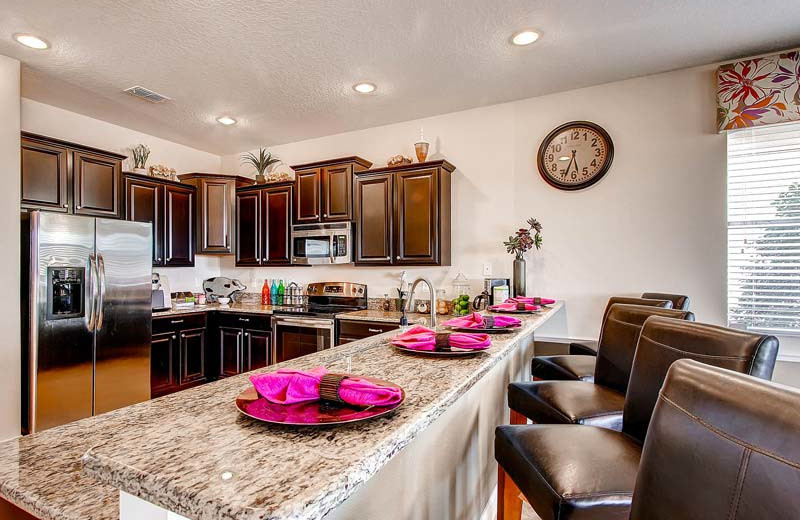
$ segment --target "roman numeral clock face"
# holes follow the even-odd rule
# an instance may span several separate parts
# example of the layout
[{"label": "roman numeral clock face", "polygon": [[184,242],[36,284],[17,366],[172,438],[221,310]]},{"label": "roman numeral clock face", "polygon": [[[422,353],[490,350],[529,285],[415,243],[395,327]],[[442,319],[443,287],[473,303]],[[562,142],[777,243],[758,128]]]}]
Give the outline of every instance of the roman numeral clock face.
[{"label": "roman numeral clock face", "polygon": [[564,124],[549,133],[540,146],[537,160],[540,173],[544,180],[554,187],[565,190],[576,190],[588,187],[600,180],[608,170],[613,158],[613,144],[607,132],[596,124],[584,121],[577,121]]}]

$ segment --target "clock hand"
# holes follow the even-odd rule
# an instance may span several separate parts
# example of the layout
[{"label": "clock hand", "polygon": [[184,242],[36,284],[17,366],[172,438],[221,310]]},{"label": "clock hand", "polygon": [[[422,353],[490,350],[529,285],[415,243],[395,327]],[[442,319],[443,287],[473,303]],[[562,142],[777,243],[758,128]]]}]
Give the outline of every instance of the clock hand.
[{"label": "clock hand", "polygon": [[580,171],[580,170],[577,163],[576,152],[577,151],[573,150],[573,159],[575,167],[576,173],[576,175],[579,175]]}]

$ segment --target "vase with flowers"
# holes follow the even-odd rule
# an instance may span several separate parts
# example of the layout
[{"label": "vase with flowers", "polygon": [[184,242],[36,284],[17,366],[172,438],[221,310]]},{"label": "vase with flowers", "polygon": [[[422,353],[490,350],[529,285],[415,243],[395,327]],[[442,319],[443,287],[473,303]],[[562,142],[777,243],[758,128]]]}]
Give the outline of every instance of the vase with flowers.
[{"label": "vase with flowers", "polygon": [[526,292],[526,266],[524,256],[525,252],[533,248],[540,249],[542,244],[542,225],[534,218],[530,218],[526,221],[528,227],[519,229],[503,243],[506,248],[507,252],[515,255],[513,267],[513,296],[525,296]]}]

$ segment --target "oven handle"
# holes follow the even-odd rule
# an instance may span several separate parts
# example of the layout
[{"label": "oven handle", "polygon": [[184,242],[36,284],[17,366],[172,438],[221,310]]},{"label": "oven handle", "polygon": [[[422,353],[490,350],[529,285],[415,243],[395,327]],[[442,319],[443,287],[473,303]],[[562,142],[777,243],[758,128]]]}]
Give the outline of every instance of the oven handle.
[{"label": "oven handle", "polygon": [[293,325],[299,325],[322,329],[332,329],[335,321],[326,319],[322,320],[314,319],[316,320],[291,318],[273,317],[273,324],[276,325],[284,324]]}]

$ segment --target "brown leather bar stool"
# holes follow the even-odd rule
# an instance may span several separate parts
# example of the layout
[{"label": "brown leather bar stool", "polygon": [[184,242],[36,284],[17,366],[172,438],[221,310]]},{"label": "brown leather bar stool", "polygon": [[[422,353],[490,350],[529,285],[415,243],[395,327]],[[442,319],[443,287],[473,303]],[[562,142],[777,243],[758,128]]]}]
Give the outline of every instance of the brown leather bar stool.
[{"label": "brown leather bar stool", "polygon": [[800,516],[800,443],[796,440],[800,427],[800,392],[795,389],[761,381],[737,373],[688,360],[680,360],[672,365],[660,394],[644,445],[631,508],[630,520],[721,519],[748,519],[795,520]]},{"label": "brown leather bar stool", "polygon": [[661,316],[683,320],[694,320],[694,315],[690,312],[650,306],[633,305],[614,303],[607,314],[606,323],[601,334],[596,364],[594,382],[576,381],[539,381],[511,383],[508,388],[508,400],[512,413],[511,423],[524,424],[529,417],[534,423],[557,424],[587,424],[620,430],[622,426],[622,414],[635,351],[642,326],[650,316]]},{"label": "brown leather bar stool", "polygon": [[[574,380],[593,381],[597,350],[580,343],[570,343],[570,355],[541,356],[532,358],[531,365],[531,372],[533,380]],[[643,298],[625,297],[610,297],[604,312],[601,330],[601,337],[610,308],[616,303],[653,306],[667,308],[673,308],[673,301],[669,298]]]},{"label": "brown leather bar stool", "polygon": [[[642,446],[661,387],[671,364],[680,359],[687,358],[765,379],[771,378],[778,350],[778,341],[775,337],[652,315],[645,323],[639,339],[624,408],[622,432],[591,426],[556,424],[498,426],[495,437],[495,457],[499,464],[498,503],[498,518],[502,520],[518,520],[521,505],[519,498],[519,489],[543,520],[591,519],[595,520],[627,518],[642,453]],[[704,487],[698,485],[682,499],[692,501]],[[680,429],[683,444],[696,443],[695,439]]]},{"label": "brown leather bar stool", "polygon": [[[597,348],[584,343],[572,342],[569,346],[569,354],[565,355],[546,356],[534,357],[531,362],[531,372],[533,380],[572,380],[593,381],[594,366],[595,362],[594,358],[597,354]],[[611,297],[604,312],[603,325],[609,308],[614,303],[627,303],[645,305],[653,305],[680,310],[689,310],[689,297],[685,295],[662,293],[647,292],[642,294],[641,298],[621,297]],[[593,358],[577,357],[582,355],[590,356]],[[662,303],[667,300],[672,305]]]}]

